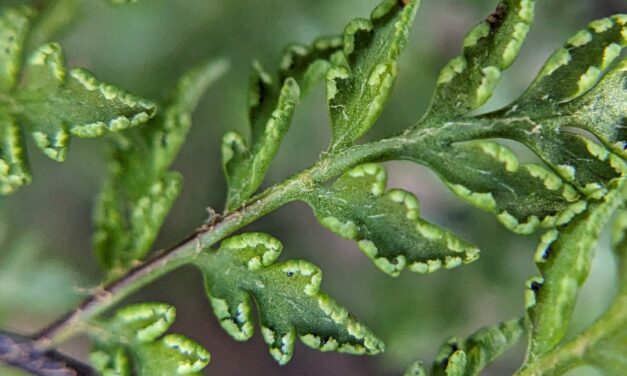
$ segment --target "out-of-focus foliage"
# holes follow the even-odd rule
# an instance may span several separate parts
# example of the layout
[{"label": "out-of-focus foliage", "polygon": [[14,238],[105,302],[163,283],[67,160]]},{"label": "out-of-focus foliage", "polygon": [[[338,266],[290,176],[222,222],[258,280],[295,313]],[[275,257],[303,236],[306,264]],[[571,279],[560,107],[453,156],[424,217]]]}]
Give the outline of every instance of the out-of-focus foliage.
[{"label": "out-of-focus foliage", "polygon": [[176,89],[173,101],[163,110],[163,114],[139,129],[130,130],[117,135],[111,141],[110,167],[110,175],[100,194],[95,211],[95,224],[94,247],[99,260],[104,269],[111,275],[119,275],[143,258],[150,249],[164,220],[181,190],[182,178],[177,172],[168,171],[182,146],[191,125],[192,112],[208,86],[225,72],[227,65],[223,60],[204,64],[186,73],[180,81]]},{"label": "out-of-focus foliage", "polygon": [[45,252],[42,239],[31,236],[25,236],[10,243],[2,243],[0,250],[0,320],[6,320],[26,311],[48,317],[62,312],[78,300],[79,295],[77,290],[80,286],[78,275],[66,262]]}]

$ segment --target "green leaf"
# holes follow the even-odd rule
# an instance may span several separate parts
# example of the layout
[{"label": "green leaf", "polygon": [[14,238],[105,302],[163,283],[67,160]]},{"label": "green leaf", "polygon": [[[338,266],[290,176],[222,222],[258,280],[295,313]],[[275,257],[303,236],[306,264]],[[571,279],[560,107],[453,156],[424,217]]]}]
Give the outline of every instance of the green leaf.
[{"label": "green leaf", "polygon": [[627,15],[617,15],[591,22],[587,29],[582,30],[569,39],[566,44],[549,58],[532,84],[516,103],[520,108],[535,112],[551,108],[555,104],[575,98],[592,88],[605,71],[616,58],[620,56],[621,50],[627,43],[626,31]]},{"label": "green leaf", "polygon": [[604,314],[589,328],[581,334],[579,338],[589,338],[583,357],[586,363],[590,364],[603,371],[604,375],[611,376],[621,376],[627,368],[627,314],[627,236],[627,210],[621,209],[615,221],[612,236],[613,249],[616,257],[619,291],[612,304]]},{"label": "green leaf", "polygon": [[[612,66],[611,68],[594,87],[583,95],[561,106],[559,110],[571,115],[562,120],[564,125],[573,125],[588,131],[595,136],[614,153],[626,158],[627,133],[625,125],[627,121],[627,81],[627,58],[623,58]],[[623,27],[623,34],[627,35],[627,28]]]},{"label": "green leaf", "polygon": [[134,262],[142,258],[150,249],[164,220],[178,195],[182,184],[182,179],[179,173],[168,171],[183,143],[191,125],[191,115],[197,103],[209,85],[224,73],[227,68],[226,62],[219,61],[203,64],[191,70],[181,78],[172,101],[162,114],[144,127],[127,131],[112,140],[113,158],[110,170],[110,175],[99,198],[95,213],[96,231],[94,238],[95,249],[103,267],[115,275],[131,267]]},{"label": "green leaf", "polygon": [[[229,132],[224,136],[222,144],[223,167],[227,178],[228,187],[227,210],[233,210],[239,206],[254,193],[261,184],[272,161],[279,149],[280,144],[290,125],[295,106],[300,97],[300,90],[296,81],[292,78],[287,78],[278,92],[273,86],[270,76],[257,64],[254,68],[256,72],[251,86],[258,86],[258,101],[265,100],[265,92],[270,92],[269,96],[277,100],[275,106],[261,106],[266,102],[260,102],[251,108],[252,140],[250,149],[242,137],[237,132]],[[258,123],[252,119],[260,119]]]},{"label": "green leaf", "polygon": [[393,189],[386,192],[386,173],[383,167],[377,164],[365,164],[352,169],[343,174],[331,187],[320,187],[305,196],[305,200],[310,204],[322,225],[344,238],[355,240],[362,251],[371,258],[377,267],[393,276],[398,276],[403,268],[407,265],[410,271],[425,273],[435,271],[443,267],[449,269],[478,259],[479,249],[458,238],[453,234],[420,218],[418,199],[412,194],[400,189]]},{"label": "green leaf", "polygon": [[[627,42],[626,16],[618,15],[610,18],[594,21],[589,28],[576,34],[548,60],[538,77],[523,96],[511,105],[493,114],[489,114],[484,118],[510,124],[497,132],[493,136],[510,138],[523,143],[530,148],[565,180],[571,183],[587,197],[599,198],[607,192],[607,182],[626,173],[623,162],[617,156],[627,157],[624,147],[627,134],[623,131],[627,110],[624,104],[627,99],[627,90],[625,84],[627,76],[627,58],[611,65]],[[590,132],[616,155],[609,153],[606,149],[580,134],[576,127]]]},{"label": "green leaf", "polygon": [[21,187],[30,183],[31,178],[25,153],[25,147],[22,132],[16,120],[9,111],[15,104],[14,100],[8,96],[8,91],[12,89],[18,80],[25,41],[28,35],[31,19],[35,13],[28,7],[5,8],[0,15],[0,194],[9,194]]},{"label": "green leaf", "polygon": [[519,319],[513,319],[497,325],[483,328],[473,334],[463,342],[458,338],[454,337],[448,340],[442,347],[439,352],[433,365],[433,376],[443,375],[450,376],[469,376],[476,375],[493,361],[518,342],[525,332],[523,320]]},{"label": "green leaf", "polygon": [[18,117],[31,133],[37,145],[51,158],[62,162],[66,156],[70,135],[81,137],[98,137],[109,131],[118,131],[144,123],[154,116],[156,109],[154,105],[113,86],[100,82],[86,70],[76,69],[67,72],[59,44],[51,43],[41,47],[31,55],[24,70],[25,82],[17,88],[15,96],[20,106]]},{"label": "green leaf", "polygon": [[372,127],[382,111],[390,93],[397,74],[397,60],[406,43],[411,25],[414,19],[418,6],[419,0],[385,0],[372,12],[370,20],[357,19],[350,22],[344,30],[343,54],[335,56],[335,66],[327,73],[327,97],[332,123],[332,138],[330,149],[332,151],[348,146]]},{"label": "green leaf", "polygon": [[162,224],[170,210],[181,189],[182,183],[182,177],[176,172],[165,173],[161,179],[147,182],[149,184],[138,190],[130,190],[123,178],[115,175],[122,174],[132,170],[125,170],[118,165],[113,167],[114,171],[109,181],[105,183],[95,210],[95,223],[94,246],[101,265],[111,276],[119,275],[133,266],[133,262],[142,258],[150,249]]},{"label": "green leaf", "polygon": [[621,209],[614,224],[612,240],[617,266],[617,275],[619,286],[619,291],[612,304],[604,314],[591,326],[579,336],[584,338],[593,337],[583,357],[587,363],[591,364],[603,371],[606,376],[621,376],[627,368],[627,314],[627,235],[627,210]]},{"label": "green leaf", "polygon": [[[612,376],[619,376],[624,374],[624,370],[627,369],[627,358],[625,350],[627,346],[627,275],[624,270],[627,263],[627,244],[625,235],[627,227],[627,212],[621,208],[614,224],[612,240],[617,263],[617,275],[619,286],[618,293],[609,307],[592,325],[569,341],[547,351],[536,357],[528,356],[528,360],[515,375],[522,376],[527,376],[540,374],[549,376],[565,374],[569,370],[586,364],[591,365],[601,371],[603,375]],[[623,197],[618,201],[624,201],[626,191],[619,192]],[[577,265],[576,273],[581,271],[582,265]],[[552,247],[549,253],[553,253]],[[565,252],[562,250],[562,258]]]},{"label": "green leaf", "polygon": [[462,55],[451,60],[442,70],[437,80],[437,84],[430,108],[425,116],[426,124],[438,123],[445,119],[449,119],[463,115],[483,105],[491,96],[500,78],[502,71],[508,68],[513,62],[517,56],[533,21],[535,0],[506,0],[499,3],[495,11],[489,15],[486,19],[473,28],[464,39]]},{"label": "green leaf", "polygon": [[[287,78],[292,77],[299,85],[301,97],[305,95],[319,82],[326,77],[327,71],[332,65],[330,61],[334,55],[343,48],[341,37],[322,37],[315,40],[310,46],[299,44],[292,44],[285,49],[280,65],[279,76],[279,81],[284,82]],[[264,101],[260,96],[260,103]]]},{"label": "green leaf", "polygon": [[531,362],[555,348],[565,335],[574,307],[578,290],[587,278],[595,246],[601,232],[617,208],[622,204],[627,184],[624,178],[614,180],[611,184],[612,190],[599,201],[590,203],[587,209],[561,230],[552,230],[544,234],[536,251],[535,259],[542,276],[532,278],[527,284],[525,295],[525,303],[530,323],[530,343],[528,357]]},{"label": "green leaf", "polygon": [[16,121],[11,115],[0,112],[0,194],[9,194],[21,187],[30,183],[31,179],[30,173],[25,154],[22,131]]},{"label": "green leaf", "polygon": [[250,83],[249,100],[249,119],[251,130],[250,144],[238,132],[230,132],[225,135],[222,142],[223,167],[228,183],[227,210],[233,210],[242,205],[261,185],[286,133],[289,129],[296,104],[318,82],[324,77],[330,66],[329,58],[342,46],[341,38],[320,38],[315,41],[311,47],[300,45],[293,45],[287,48],[281,62],[278,79],[265,72],[259,63],[253,64],[253,72]]},{"label": "green leaf", "polygon": [[200,371],[207,366],[210,360],[210,354],[200,345],[181,335],[175,334],[163,335],[172,324],[176,315],[175,307],[159,303],[143,303],[125,307],[117,311],[113,317],[98,323],[99,330],[92,329],[91,336],[95,344],[94,349],[90,357],[92,363],[100,373],[106,376],[111,375],[165,376],[176,375],[200,375]]},{"label": "green leaf", "polygon": [[619,289],[620,293],[627,294],[627,218],[627,210],[621,209],[618,214],[612,230],[612,243],[617,265],[617,275],[619,278]]},{"label": "green leaf", "polygon": [[564,181],[570,184],[585,198],[599,199],[608,191],[607,185],[612,179],[622,176],[627,172],[624,162],[616,155],[607,151],[605,147],[578,133],[570,127],[577,124],[568,121],[571,117],[566,116],[563,125],[560,117],[549,119],[536,118],[525,116],[524,118],[518,117],[508,117],[498,120],[508,124],[506,128],[496,131],[494,136],[508,138],[525,144],[537,155]]},{"label": "green leaf", "polygon": [[[21,61],[24,50],[24,46],[29,32],[31,20],[34,15],[34,11],[30,8],[23,6],[22,7],[8,8],[2,9],[0,15],[0,92],[5,94],[14,87],[19,77],[21,65]],[[3,104],[6,99],[3,96],[0,100],[0,104]]]},{"label": "green leaf", "polygon": [[466,201],[483,210],[496,214],[498,219],[509,229],[517,233],[530,234],[540,226],[547,227],[564,224],[571,220],[574,215],[585,209],[586,203],[572,186],[563,182],[558,176],[537,164],[521,164],[513,152],[503,145],[486,141],[471,141],[452,145],[446,149],[421,150],[415,151],[407,149],[405,158],[427,165],[437,173],[453,192]]},{"label": "green leaf", "polygon": [[37,42],[48,38],[50,34],[67,21],[67,15],[74,4],[71,0],[60,0],[53,3],[49,9],[41,15],[33,25],[36,13],[33,9],[24,6],[2,9],[0,15],[0,194],[10,194],[31,181],[22,134],[31,133],[37,145],[51,158],[61,162],[65,159],[70,136],[87,137],[97,137],[108,131],[116,131],[144,123],[155,114],[156,109],[153,104],[130,94],[111,85],[100,82],[87,71],[76,69],[67,72],[59,44],[53,43],[41,46],[29,58],[26,66],[22,68],[22,60],[30,29],[34,27],[32,41]]},{"label": "green leaf", "polygon": [[[578,50],[582,32],[566,43],[574,50],[569,69],[542,70],[538,79],[521,98],[503,109],[483,115],[448,121],[479,107],[489,96],[496,81],[490,83],[488,72],[493,68],[499,71],[511,64],[533,17],[534,1],[504,1],[485,21],[474,28],[466,37],[464,53],[453,61],[442,71],[431,108],[418,127],[406,132],[407,141],[393,157],[415,161],[433,169],[457,195],[481,209],[495,213],[503,224],[514,232],[528,234],[539,228],[566,224],[586,207],[586,200],[601,199],[609,190],[608,184],[627,173],[627,167],[619,155],[624,156],[622,134],[627,113],[624,103],[627,97],[626,80],[627,61],[623,60],[610,67],[624,44],[625,16],[619,15],[592,23],[591,30],[603,29],[603,38],[585,53]],[[604,68],[589,86],[557,100],[545,100],[547,86],[538,93],[540,82],[555,74],[562,74],[553,84],[581,77],[575,72],[594,63]],[[483,138],[504,138],[523,143],[545,162],[550,170],[535,164],[521,164],[513,153],[503,146],[485,141],[459,142]],[[583,135],[576,127],[597,135],[604,146]],[[486,94],[482,100],[477,93],[482,90]],[[593,42],[592,32],[586,31]],[[527,100],[532,93],[536,96]]]},{"label": "green leaf", "polygon": [[95,344],[93,347],[89,357],[89,361],[98,372],[103,376],[132,376],[133,374],[131,362],[127,353],[124,348],[116,346],[108,346],[104,344]]},{"label": "green leaf", "polygon": [[206,289],[215,313],[224,329],[236,340],[247,340],[253,335],[252,310],[252,299],[257,304],[263,338],[270,347],[270,354],[281,364],[287,363],[292,357],[295,339],[297,334],[306,345],[322,351],[337,351],[358,354],[375,354],[383,351],[383,344],[366,327],[351,316],[346,309],[340,306],[327,295],[319,291],[322,275],[319,269],[306,261],[294,260],[275,264],[283,245],[276,239],[268,235],[259,233],[247,233],[224,240],[219,250],[208,250],[199,254],[195,262],[204,274]]}]

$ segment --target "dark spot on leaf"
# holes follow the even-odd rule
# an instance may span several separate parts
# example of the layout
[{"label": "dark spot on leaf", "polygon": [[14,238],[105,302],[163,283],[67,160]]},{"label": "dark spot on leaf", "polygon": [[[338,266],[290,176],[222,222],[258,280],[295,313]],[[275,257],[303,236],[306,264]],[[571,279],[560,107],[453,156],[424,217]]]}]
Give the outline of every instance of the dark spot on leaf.
[{"label": "dark spot on leaf", "polygon": [[551,245],[550,245],[546,247],[542,255],[542,258],[545,260],[547,260],[552,251],[552,249]]},{"label": "dark spot on leaf", "polygon": [[538,292],[542,285],[541,283],[534,281],[530,284],[531,291]]},{"label": "dark spot on leaf", "polygon": [[290,271],[286,273],[288,277],[292,277],[294,274],[294,272]]},{"label": "dark spot on leaf", "polygon": [[507,5],[506,5],[502,3],[497,6],[497,7],[494,12],[493,12],[487,17],[487,21],[489,24],[491,29],[494,29],[499,27],[502,23],[505,17],[507,10]]},{"label": "dark spot on leaf", "polygon": [[451,354],[457,352],[455,351],[459,350],[459,346],[457,342],[451,344]]},{"label": "dark spot on leaf", "polygon": [[266,102],[271,94],[266,82],[264,82],[262,77],[260,76],[254,78],[255,81],[254,84],[257,97],[257,103],[249,109],[249,114],[251,123],[253,123],[258,117],[264,102]]}]

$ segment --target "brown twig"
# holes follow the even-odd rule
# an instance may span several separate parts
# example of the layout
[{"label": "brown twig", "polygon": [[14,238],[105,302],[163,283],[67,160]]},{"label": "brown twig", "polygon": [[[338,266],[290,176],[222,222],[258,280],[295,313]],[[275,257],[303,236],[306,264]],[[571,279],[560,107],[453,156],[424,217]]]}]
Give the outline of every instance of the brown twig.
[{"label": "brown twig", "polygon": [[82,363],[77,360],[55,351],[39,351],[29,339],[10,333],[4,332],[0,332],[0,362],[5,364],[39,376],[86,376],[97,375],[96,371],[87,365]]}]

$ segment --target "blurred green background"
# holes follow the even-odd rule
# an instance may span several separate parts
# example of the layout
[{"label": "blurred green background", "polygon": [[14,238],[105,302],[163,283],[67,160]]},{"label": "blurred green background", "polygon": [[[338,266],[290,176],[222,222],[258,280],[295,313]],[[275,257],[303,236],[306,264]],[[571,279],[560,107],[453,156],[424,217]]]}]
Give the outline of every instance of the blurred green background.
[{"label": "blurred green background", "polygon": [[[426,276],[406,272],[396,279],[380,273],[352,242],[341,240],[318,225],[307,206],[293,203],[248,228],[268,232],[285,242],[284,258],[305,258],[319,265],[325,273],[323,288],[373,329],[387,343],[387,351],[378,357],[360,357],[330,353],[320,353],[298,344],[292,362],[281,368],[272,360],[258,332],[250,342],[235,342],[220,329],[203,292],[201,277],[193,268],[178,270],[131,297],[130,301],[164,301],[178,307],[178,318],[173,328],[204,344],[214,358],[205,373],[215,375],[398,375],[415,358],[430,363],[441,343],[451,335],[467,335],[482,326],[522,315],[524,281],[536,272],[531,259],[537,238],[510,235],[494,218],[457,200],[429,171],[411,163],[388,163],[391,186],[404,188],[418,194],[424,217],[456,232],[483,249],[480,260],[471,265]],[[190,233],[206,219],[206,207],[222,209],[226,189],[220,166],[219,144],[222,134],[231,129],[247,130],[246,100],[250,61],[258,58],[270,72],[277,68],[283,46],[290,42],[309,42],[317,36],[339,33],[349,19],[367,16],[379,0],[261,0],[145,0],[127,6],[112,6],[101,0],[84,0],[74,23],[58,35],[71,67],[86,67],[102,79],[162,103],[182,72],[209,57],[230,59],[231,70],[215,84],[200,104],[188,139],[174,167],[185,176],[185,186],[157,241],[156,248],[168,247]],[[61,165],[48,159],[33,147],[29,148],[34,179],[32,185],[11,196],[0,198],[0,328],[26,333],[39,329],[78,301],[99,281],[100,274],[91,250],[91,210],[106,171],[106,141],[74,139],[67,162]],[[497,0],[423,0],[406,50],[400,62],[400,75],[388,107],[366,139],[376,139],[399,131],[415,122],[426,108],[439,68],[459,51],[464,33],[493,9]],[[550,53],[590,20],[627,9],[624,0],[538,1],[536,22],[519,59],[504,76],[501,85],[486,109],[503,105],[521,93]],[[322,84],[298,108],[291,129],[265,183],[271,185],[312,164],[328,142],[329,128]],[[604,240],[598,251],[591,277],[579,298],[573,333],[588,325],[604,308],[613,294],[613,262]],[[510,375],[522,361],[523,343],[485,371],[489,375]],[[76,339],[62,349],[84,360],[90,345],[83,339]],[[594,371],[587,368],[577,374],[592,375]],[[2,5],[25,2],[1,0]],[[523,150],[521,159],[534,159]]]}]

